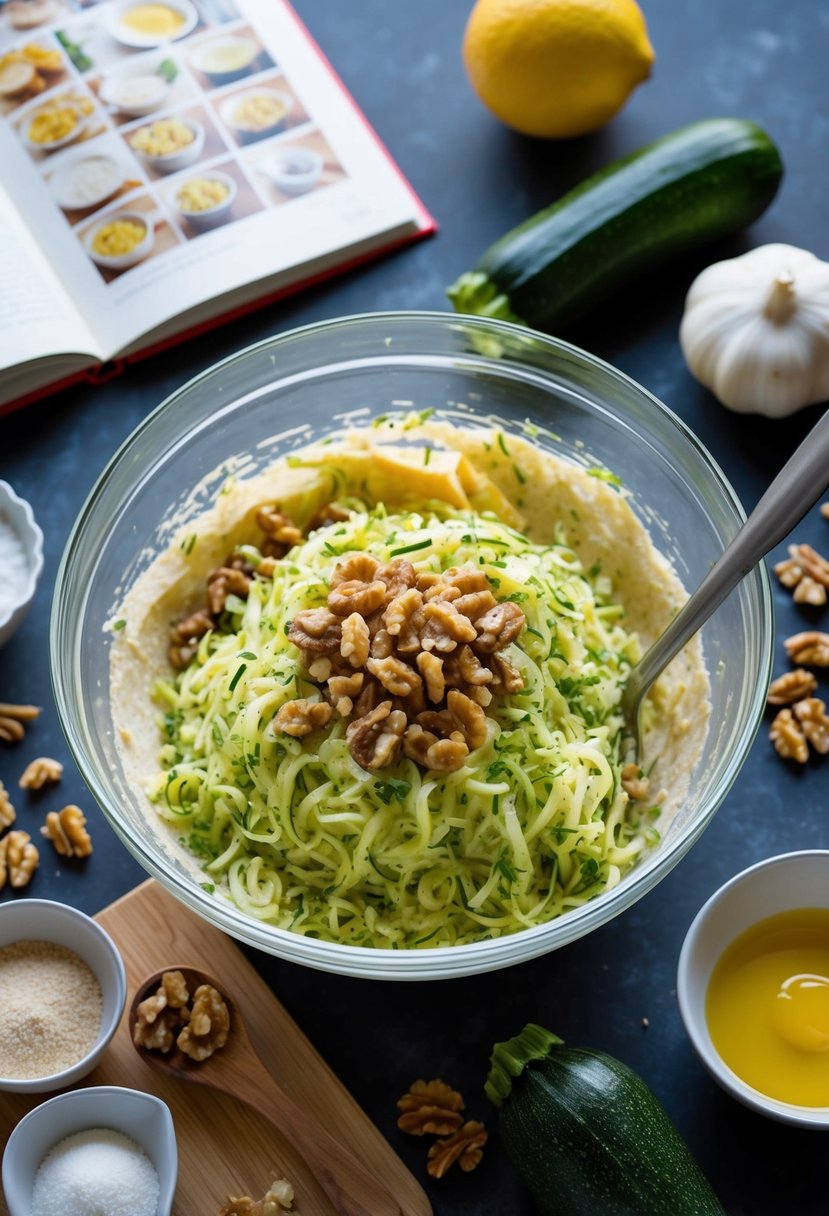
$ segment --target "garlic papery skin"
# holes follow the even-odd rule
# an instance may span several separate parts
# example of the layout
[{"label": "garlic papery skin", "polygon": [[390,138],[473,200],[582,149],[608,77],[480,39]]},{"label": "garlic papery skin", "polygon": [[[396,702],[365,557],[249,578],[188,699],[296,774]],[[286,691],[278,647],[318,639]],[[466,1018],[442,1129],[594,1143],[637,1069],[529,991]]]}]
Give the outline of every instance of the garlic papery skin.
[{"label": "garlic papery skin", "polygon": [[735,258],[710,265],[693,282],[687,296],[679,334],[682,351],[691,373],[729,408],[738,412],[784,417],[805,406],[829,399],[829,265],[808,251],[785,244],[767,244]]}]

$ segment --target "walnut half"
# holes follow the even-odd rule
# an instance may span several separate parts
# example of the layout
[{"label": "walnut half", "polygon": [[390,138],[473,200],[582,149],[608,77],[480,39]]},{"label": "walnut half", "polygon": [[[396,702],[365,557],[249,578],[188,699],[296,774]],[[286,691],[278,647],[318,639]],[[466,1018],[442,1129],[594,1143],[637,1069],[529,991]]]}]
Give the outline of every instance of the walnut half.
[{"label": "walnut half", "polygon": [[196,1062],[202,1061],[224,1046],[227,1041],[230,1025],[230,1015],[227,1005],[216,988],[208,984],[203,984],[198,986],[194,994],[189,1019],[179,1034],[176,1042],[179,1049]]},{"label": "walnut half", "polygon": [[56,852],[61,856],[82,858],[90,855],[93,851],[91,838],[86,828],[86,819],[80,807],[70,803],[60,811],[47,813],[45,824],[41,828],[41,834],[52,842]]}]

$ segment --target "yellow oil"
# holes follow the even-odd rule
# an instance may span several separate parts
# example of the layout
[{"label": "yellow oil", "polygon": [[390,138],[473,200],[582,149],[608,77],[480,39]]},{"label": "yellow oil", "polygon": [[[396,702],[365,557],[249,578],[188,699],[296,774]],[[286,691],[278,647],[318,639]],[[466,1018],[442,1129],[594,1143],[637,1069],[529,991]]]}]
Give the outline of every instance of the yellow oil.
[{"label": "yellow oil", "polygon": [[176,33],[185,21],[183,13],[167,5],[159,3],[143,3],[128,9],[121,17],[122,24],[139,33],[151,36],[168,36]]},{"label": "yellow oil", "polygon": [[724,952],[712,972],[706,996],[706,1020],[714,1047],[727,1065],[745,1082],[769,1097],[792,1104],[814,1107],[829,1106],[829,909],[803,908],[782,913],[760,922],[738,937]]}]

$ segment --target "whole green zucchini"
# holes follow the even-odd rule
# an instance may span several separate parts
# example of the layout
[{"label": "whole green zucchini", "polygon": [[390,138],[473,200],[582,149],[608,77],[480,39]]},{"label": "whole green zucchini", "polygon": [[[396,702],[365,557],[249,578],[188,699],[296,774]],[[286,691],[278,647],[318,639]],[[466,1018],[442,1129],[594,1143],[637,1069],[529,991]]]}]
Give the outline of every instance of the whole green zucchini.
[{"label": "whole green zucchini", "polygon": [[473,271],[463,274],[447,292],[457,312],[499,317],[551,332],[570,326],[625,282],[654,265],[736,232],[759,217],[774,197],[784,172],[780,155],[770,137],[754,123],[734,118],[703,120],[680,129],[611,164],[488,247]]},{"label": "whole green zucchini", "polygon": [[542,1216],[724,1216],[724,1211],[659,1101],[640,1078],[619,1060],[594,1050],[567,1048],[557,1036],[531,1023],[517,1037],[494,1046],[486,1089],[487,1096],[499,1109],[499,1131],[505,1150],[527,1185]]}]

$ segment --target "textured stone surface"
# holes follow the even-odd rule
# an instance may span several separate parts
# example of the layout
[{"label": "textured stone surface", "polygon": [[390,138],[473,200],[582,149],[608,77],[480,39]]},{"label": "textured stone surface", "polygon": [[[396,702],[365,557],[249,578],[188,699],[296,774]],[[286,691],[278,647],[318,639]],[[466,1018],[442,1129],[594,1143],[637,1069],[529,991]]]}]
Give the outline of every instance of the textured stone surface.
[{"label": "textured stone surface", "polygon": [[[31,501],[46,535],[47,565],[33,611],[12,644],[0,653],[0,698],[37,701],[46,711],[20,747],[0,749],[0,776],[12,790],[25,764],[36,755],[54,755],[66,764],[60,803],[78,802],[87,813],[96,851],[82,869],[60,862],[46,846],[30,895],[56,898],[93,912],[144,877],[94,808],[64,744],[49,688],[47,654],[50,595],[64,542],[88,491],[116,447],[153,406],[212,362],[261,337],[321,318],[386,308],[444,308],[443,288],[494,238],[603,163],[687,121],[726,113],[751,118],[765,126],[780,145],[788,171],[778,199],[750,234],[657,275],[580,329],[575,340],[637,378],[669,404],[713,452],[748,510],[814,420],[817,409],[778,423],[729,415],[684,369],[676,338],[684,294],[694,274],[707,262],[774,239],[801,245],[828,259],[827,179],[829,10],[813,1],[784,6],[773,0],[702,0],[695,5],[643,0],[657,57],[654,75],[609,128],[591,138],[558,145],[523,139],[500,127],[475,101],[462,73],[458,51],[468,3],[299,0],[296,6],[441,226],[438,236],[153,359],[102,387],[76,389],[0,421],[0,473]],[[426,1146],[396,1133],[394,1101],[415,1077],[441,1075],[464,1092],[470,1117],[482,1116],[495,1128],[481,1091],[491,1044],[534,1019],[570,1041],[609,1050],[642,1073],[676,1121],[732,1216],[816,1216],[827,1211],[827,1171],[816,1135],[764,1120],[728,1099],[705,1074],[683,1033],[675,1001],[675,969],[682,938],[697,910],[718,885],[755,860],[794,848],[829,847],[829,760],[795,771],[776,759],[763,730],[716,820],[685,860],[654,891],[608,926],[557,953],[502,974],[440,984],[394,986],[313,973],[260,956],[255,960],[304,1029],[414,1170],[424,1181]],[[438,1216],[529,1216],[533,1208],[493,1136],[478,1171],[427,1184]],[[811,620],[829,620],[797,609],[774,580],[778,673],[785,667],[782,639]],[[55,803],[48,787],[38,795],[16,797],[21,827],[31,829]],[[814,510],[793,536],[829,552],[829,526]]]}]

